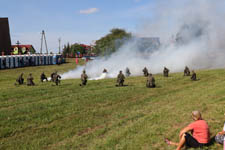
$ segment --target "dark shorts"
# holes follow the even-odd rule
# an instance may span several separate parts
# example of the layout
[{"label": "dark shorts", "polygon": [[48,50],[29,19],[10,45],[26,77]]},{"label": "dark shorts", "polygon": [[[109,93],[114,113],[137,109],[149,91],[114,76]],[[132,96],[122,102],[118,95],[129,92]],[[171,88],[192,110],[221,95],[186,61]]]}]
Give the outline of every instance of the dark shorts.
[{"label": "dark shorts", "polygon": [[200,143],[188,133],[185,133],[185,144],[187,147],[191,147],[196,148],[207,146],[207,144]]}]

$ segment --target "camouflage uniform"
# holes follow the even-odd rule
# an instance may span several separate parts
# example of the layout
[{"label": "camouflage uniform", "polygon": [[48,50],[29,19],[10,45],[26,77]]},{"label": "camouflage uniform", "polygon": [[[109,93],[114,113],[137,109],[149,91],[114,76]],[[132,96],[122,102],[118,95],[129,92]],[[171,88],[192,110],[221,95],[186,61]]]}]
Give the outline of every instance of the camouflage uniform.
[{"label": "camouflage uniform", "polygon": [[196,73],[194,71],[193,69],[191,79],[192,81],[196,81],[197,79]]},{"label": "camouflage uniform", "polygon": [[51,81],[54,82],[53,76],[58,73],[56,72],[58,71],[56,71],[52,73],[51,76]]},{"label": "camouflage uniform", "polygon": [[30,73],[27,79],[27,86],[34,86],[35,85],[33,81],[35,79],[31,76],[33,75]]},{"label": "camouflage uniform", "polygon": [[154,88],[155,86],[155,80],[153,76],[151,75],[153,74],[149,74],[147,80],[146,87],[150,88]]},{"label": "camouflage uniform", "polygon": [[16,83],[17,81],[19,85],[22,85],[24,82],[23,73],[21,73],[21,75],[16,79]]},{"label": "camouflage uniform", "polygon": [[123,86],[123,85],[125,78],[124,73],[123,75],[122,71],[120,71],[117,77],[117,80],[118,86]]},{"label": "camouflage uniform", "polygon": [[83,86],[87,84],[87,81],[88,77],[85,71],[85,69],[81,75],[81,79],[82,83],[81,85],[83,85]]},{"label": "camouflage uniform", "polygon": [[131,73],[130,72],[129,68],[126,68],[126,76],[129,77]]},{"label": "camouflage uniform", "polygon": [[53,76],[53,83],[54,81],[57,86],[58,86],[58,85],[60,82],[61,76],[56,73],[54,73]]},{"label": "camouflage uniform", "polygon": [[41,82],[45,81],[44,80],[48,81],[48,80],[45,74],[43,73],[45,72],[43,72],[40,77]]},{"label": "camouflage uniform", "polygon": [[107,73],[107,69],[105,69],[104,68],[103,73]]},{"label": "camouflage uniform", "polygon": [[184,70],[184,76],[190,76],[190,71],[188,67],[186,66]]},{"label": "camouflage uniform", "polygon": [[164,68],[163,72],[164,76],[164,77],[168,77],[169,73],[169,69],[165,67]]},{"label": "camouflage uniform", "polygon": [[145,77],[147,77],[149,73],[148,74],[148,69],[146,67],[142,70],[143,72]]}]

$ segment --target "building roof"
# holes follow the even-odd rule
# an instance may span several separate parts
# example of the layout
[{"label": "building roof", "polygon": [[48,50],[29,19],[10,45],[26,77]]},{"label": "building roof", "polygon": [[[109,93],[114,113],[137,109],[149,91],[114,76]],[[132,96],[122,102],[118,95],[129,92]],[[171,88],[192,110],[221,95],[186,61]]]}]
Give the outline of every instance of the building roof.
[{"label": "building roof", "polygon": [[[33,48],[34,49],[32,45],[20,45],[19,44],[19,48],[26,47],[28,49]],[[13,48],[18,47],[18,45],[12,45],[11,47]]]}]

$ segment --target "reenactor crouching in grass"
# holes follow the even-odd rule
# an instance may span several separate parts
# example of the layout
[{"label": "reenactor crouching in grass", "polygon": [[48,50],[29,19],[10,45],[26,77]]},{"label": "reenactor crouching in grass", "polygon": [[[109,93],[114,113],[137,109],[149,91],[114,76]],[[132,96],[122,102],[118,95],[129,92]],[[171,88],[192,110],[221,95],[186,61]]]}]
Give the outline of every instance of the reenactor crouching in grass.
[{"label": "reenactor crouching in grass", "polygon": [[155,86],[155,79],[152,75],[151,72],[148,76],[147,80],[146,87],[151,88],[155,88],[156,84]]},{"label": "reenactor crouching in grass", "polygon": [[55,82],[55,83],[58,87],[58,83],[59,85],[60,83],[61,76],[56,73],[58,72],[55,72],[52,76],[52,81]]},{"label": "reenactor crouching in grass", "polygon": [[107,69],[104,68],[103,73],[108,73]]},{"label": "reenactor crouching in grass", "polygon": [[33,75],[30,73],[27,79],[27,86],[34,86],[35,85],[33,81],[35,79],[31,76]]},{"label": "reenactor crouching in grass", "polygon": [[84,86],[88,83],[87,82],[88,77],[85,70],[84,69],[82,75],[81,73],[81,78],[82,84],[80,84],[80,86]]},{"label": "reenactor crouching in grass", "polygon": [[184,70],[184,76],[190,76],[190,71],[188,67],[186,66]]},{"label": "reenactor crouching in grass", "polygon": [[115,86],[124,86],[124,83],[123,85],[125,78],[125,77],[123,73],[121,72],[123,71],[120,71],[117,77],[117,81],[118,85]]},{"label": "reenactor crouching in grass", "polygon": [[149,73],[148,74],[148,70],[145,66],[143,70],[142,70],[144,74],[145,77],[147,77]]},{"label": "reenactor crouching in grass", "polygon": [[197,81],[197,76],[194,70],[192,70],[192,74],[191,79],[193,81]]},{"label": "reenactor crouching in grass", "polygon": [[169,75],[169,69],[165,67],[164,68],[163,72],[164,76],[164,77],[168,77]]},{"label": "reenactor crouching in grass", "polygon": [[56,71],[52,73],[51,76],[51,81],[54,82],[53,80],[53,76],[58,73],[56,72],[58,71]]},{"label": "reenactor crouching in grass", "polygon": [[24,83],[23,73],[22,72],[16,80],[15,86],[16,84],[17,86],[17,82],[19,85],[25,84]]},{"label": "reenactor crouching in grass", "polygon": [[48,80],[45,74],[43,73],[45,72],[43,72],[40,77],[40,81],[43,82],[44,80],[48,81]]}]

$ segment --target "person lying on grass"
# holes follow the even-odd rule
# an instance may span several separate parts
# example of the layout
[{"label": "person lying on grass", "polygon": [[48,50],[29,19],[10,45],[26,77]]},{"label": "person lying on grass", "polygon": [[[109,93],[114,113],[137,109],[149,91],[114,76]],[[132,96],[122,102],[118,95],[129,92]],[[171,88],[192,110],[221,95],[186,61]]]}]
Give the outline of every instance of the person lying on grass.
[{"label": "person lying on grass", "polygon": [[[191,123],[186,127],[180,131],[179,138],[179,143],[177,143],[170,141],[167,139],[165,139],[165,141],[168,145],[172,145],[177,146],[176,150],[181,150],[181,149],[185,144],[188,148],[189,147],[197,148],[205,146],[209,143],[210,139],[210,134],[208,125],[206,121],[202,119],[201,114],[199,111],[193,111],[192,114],[192,119],[195,121]],[[188,133],[189,132],[193,133],[192,134],[192,135]]]},{"label": "person lying on grass", "polygon": [[[225,121],[224,124],[223,131],[222,131],[218,133],[217,134],[215,137],[215,141],[220,144],[223,144],[225,136]],[[225,117],[225,112],[224,115]]]}]

